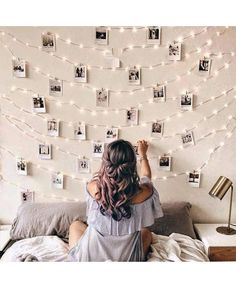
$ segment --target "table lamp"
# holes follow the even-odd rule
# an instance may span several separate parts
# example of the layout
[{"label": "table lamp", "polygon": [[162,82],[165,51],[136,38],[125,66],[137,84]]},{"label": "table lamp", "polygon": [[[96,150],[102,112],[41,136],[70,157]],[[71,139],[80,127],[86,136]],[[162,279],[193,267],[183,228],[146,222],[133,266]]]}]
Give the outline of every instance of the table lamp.
[{"label": "table lamp", "polygon": [[230,227],[232,206],[233,194],[233,185],[232,181],[227,178],[228,177],[220,176],[216,183],[214,185],[209,193],[209,195],[220,200],[222,200],[225,195],[229,189],[230,187],[231,189],[230,203],[229,212],[228,223],[227,227],[225,226],[221,226],[216,228],[216,231],[222,234],[228,235],[232,235],[236,234],[236,230]]}]

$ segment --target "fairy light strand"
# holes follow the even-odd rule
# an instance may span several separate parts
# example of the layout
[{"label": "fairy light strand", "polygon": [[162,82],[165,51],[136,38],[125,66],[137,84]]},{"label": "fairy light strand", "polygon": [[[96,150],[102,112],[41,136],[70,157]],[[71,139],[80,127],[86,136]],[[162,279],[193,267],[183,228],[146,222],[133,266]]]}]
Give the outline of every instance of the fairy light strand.
[{"label": "fairy light strand", "polygon": [[[19,43],[26,46],[27,47],[38,49],[52,57],[56,58],[63,62],[66,62],[74,66],[78,65],[78,63],[71,60],[69,60],[69,57],[61,56],[53,52],[45,51],[41,49],[38,48],[38,46],[33,45],[16,38],[16,36],[8,32],[5,32],[1,29],[0,32],[4,32],[4,35],[7,35]],[[166,62],[162,62],[150,65],[149,66],[141,65],[140,69],[152,69],[163,66],[167,66],[173,64],[173,61],[168,61]],[[127,70],[127,67],[113,67],[115,68],[109,67],[105,67],[98,65],[92,65],[88,64],[87,66],[88,66],[93,69],[97,69],[101,70],[101,69],[114,71],[119,70]],[[188,57],[193,54],[198,53],[199,53],[199,48],[202,49],[209,46],[209,40],[205,42],[197,49],[195,49],[187,53]],[[232,55],[232,52],[228,52],[224,53],[220,52],[219,54],[215,53],[210,53],[209,56],[214,56],[219,57],[218,55],[222,56],[227,55]],[[138,46],[132,46],[132,50],[134,48],[141,48]],[[107,48],[105,51],[104,49],[104,54],[106,54]],[[126,49],[126,50],[131,48],[125,48],[122,50]],[[221,33],[222,36],[225,33]],[[151,47],[154,45],[150,45]]]},{"label": "fairy light strand", "polygon": [[[60,106],[63,105],[69,105],[75,108],[82,114],[86,111],[86,112],[90,112],[93,116],[95,116],[100,113],[104,113],[106,110],[106,113],[111,112],[119,113],[123,111],[127,111],[127,108],[122,108],[118,109],[118,108],[103,109],[97,110],[93,110],[78,106],[76,103],[71,104],[71,102],[64,102],[60,101]],[[216,100],[221,98],[227,95],[232,92],[236,91],[236,87],[232,87],[227,90],[223,90],[220,94],[216,96],[212,96],[209,98],[205,100],[200,102],[196,105],[194,107],[195,110],[200,107],[207,103],[216,101]],[[36,114],[25,109],[19,106],[11,99],[4,94],[0,94],[0,98],[2,98],[8,101],[12,104],[18,109],[26,113],[30,114],[34,114],[43,119],[47,118],[41,114]],[[168,122],[173,118],[181,116],[185,113],[191,113],[192,111],[185,110],[183,111],[179,111],[165,117],[165,118],[160,119],[158,120],[164,123],[164,122]],[[30,89],[18,88],[14,87],[14,89],[11,89],[11,93],[17,90],[21,91],[24,93],[28,92],[33,93],[35,93],[32,95],[39,95],[34,91]],[[156,119],[151,120],[153,121],[140,121],[140,124],[134,126],[146,125],[152,123],[156,121]],[[136,107],[131,105],[131,107],[138,109],[140,108],[140,103]],[[108,125],[96,124],[99,127],[105,127]],[[130,126],[126,124],[124,125],[118,125],[121,127],[130,127]],[[51,98],[45,97],[49,102]],[[93,126],[95,124],[91,124],[87,123],[89,126]],[[57,101],[52,98],[51,102],[52,101],[56,101],[57,104],[58,100]],[[64,121],[62,122],[69,123],[65,121]],[[177,98],[174,99],[177,100]]]}]

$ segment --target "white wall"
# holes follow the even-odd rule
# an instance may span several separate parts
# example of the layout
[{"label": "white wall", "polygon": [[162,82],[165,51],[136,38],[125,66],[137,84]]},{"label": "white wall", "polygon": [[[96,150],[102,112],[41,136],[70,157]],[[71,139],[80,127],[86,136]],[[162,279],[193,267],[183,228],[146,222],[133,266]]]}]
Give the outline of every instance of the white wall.
[{"label": "white wall", "polygon": [[[65,190],[51,189],[51,176],[49,172],[38,168],[34,165],[39,164],[44,167],[63,172],[68,175],[76,174],[75,165],[76,157],[56,150],[55,144],[66,151],[91,158],[91,140],[104,140],[104,127],[88,127],[88,142],[66,141],[61,138],[46,137],[46,142],[53,144],[53,160],[38,160],[38,142],[26,135],[36,136],[44,143],[44,137],[31,131],[21,122],[13,120],[27,135],[22,134],[16,127],[12,127],[2,115],[0,125],[0,146],[6,148],[15,155],[21,156],[31,162],[29,176],[15,175],[15,157],[1,149],[1,173],[4,179],[20,186],[19,188],[4,181],[0,182],[0,222],[5,223],[11,222],[20,203],[19,194],[22,186],[36,191],[36,201],[58,201],[51,196],[56,195],[60,200],[80,200],[84,198],[83,183],[65,176]],[[220,175],[224,175],[236,182],[236,155],[235,151],[236,137],[234,132],[231,138],[224,139],[226,134],[236,125],[236,120],[231,120],[227,130],[206,138],[192,146],[173,154],[173,165],[172,172],[162,172],[158,170],[156,156],[177,148],[181,145],[179,136],[151,141],[149,154],[153,175],[158,178],[199,168],[209,157],[209,149],[214,148],[224,141],[225,145],[216,152],[202,171],[201,188],[192,188],[187,184],[185,175],[154,181],[162,201],[183,200],[191,202],[193,206],[192,213],[195,221],[206,222],[225,222],[227,218],[229,194],[221,201],[214,200],[208,195],[208,191]],[[19,91],[9,92],[12,86],[31,89],[46,97],[48,113],[41,116],[58,118],[65,121],[84,121],[90,124],[125,125],[125,113],[108,112],[107,116],[99,112],[96,117],[87,112],[81,113],[69,105],[57,106],[48,95],[48,78],[34,71],[32,67],[40,67],[42,72],[73,82],[73,66],[37,49],[25,46],[6,35],[0,37],[0,94],[5,93],[15,104],[31,112],[32,92],[23,93]],[[188,75],[167,85],[167,98],[178,97],[182,91],[191,90],[201,81],[195,99],[195,105],[210,98],[211,101],[189,112],[183,114],[182,118],[174,117],[164,125],[164,136],[182,132],[185,128],[190,129],[205,116],[210,115],[213,110],[223,108],[224,104],[234,99],[235,91],[221,97],[214,101],[210,97],[220,95],[223,91],[235,87],[236,60],[230,53],[220,58],[212,55],[211,78],[205,82],[195,69]],[[236,46],[236,28],[210,27],[207,32],[201,33],[194,38],[190,37],[183,41],[183,55],[190,52],[190,58],[183,57],[182,61],[172,62],[165,66],[159,66],[151,70],[142,68],[142,87],[174,79],[196,65],[199,59],[207,53],[233,52]],[[162,27],[162,43],[160,49],[147,49],[137,48],[119,55],[123,67],[134,65],[148,66],[168,61],[166,44],[176,39],[189,35],[192,31],[197,32],[202,31],[203,27]],[[37,46],[41,45],[41,31],[49,31],[57,33],[64,39],[70,39],[77,43],[83,43],[89,46],[94,46],[94,27],[1,27],[5,32],[9,32],[23,42]],[[90,69],[88,87],[104,87],[114,90],[132,89],[127,80],[129,75],[123,70],[117,71]],[[55,55],[64,56],[75,62],[91,65],[104,65],[104,54],[92,49],[81,49],[77,46],[69,45],[58,40]],[[64,83],[63,95],[59,100],[66,102],[73,100],[79,105],[96,111],[94,90]],[[145,104],[140,109],[140,122],[150,121],[166,117],[180,110],[178,101],[169,100],[164,103]],[[142,28],[135,33],[126,29],[122,34],[118,29],[109,31],[109,48],[121,48],[131,45],[142,45],[146,43],[146,31]],[[195,141],[214,129],[219,130],[227,123],[229,114],[234,116],[236,105],[233,101],[232,104],[217,115],[202,123],[194,131]],[[30,113],[26,113],[18,109],[6,99],[0,98],[3,113],[25,121],[42,134],[46,134],[46,122]],[[126,108],[152,98],[150,88],[143,91],[138,91],[131,95],[127,93],[110,94],[110,108]],[[15,55],[28,61],[28,78],[18,80],[12,76],[11,54],[2,44],[8,45]],[[140,138],[150,140],[150,125],[120,129],[120,137],[135,143]],[[62,123],[61,136],[72,137],[72,129]],[[201,53],[191,52],[202,46],[208,39],[212,39],[212,45],[203,47]],[[214,72],[224,66],[224,62],[231,62],[228,69],[221,69],[216,78]],[[99,159],[92,162],[92,171],[95,172],[99,166]],[[233,209],[232,219],[236,222],[236,209]],[[216,31],[225,31],[221,36],[217,36]]]}]

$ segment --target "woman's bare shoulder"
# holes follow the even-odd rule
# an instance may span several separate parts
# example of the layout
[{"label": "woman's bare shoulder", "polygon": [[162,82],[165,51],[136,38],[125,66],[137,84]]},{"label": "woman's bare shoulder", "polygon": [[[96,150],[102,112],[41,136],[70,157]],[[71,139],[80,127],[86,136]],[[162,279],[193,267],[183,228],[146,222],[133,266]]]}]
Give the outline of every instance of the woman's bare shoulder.
[{"label": "woman's bare shoulder", "polygon": [[145,184],[141,184],[140,186],[140,190],[139,190],[138,194],[137,194],[133,197],[131,202],[133,203],[131,204],[137,204],[141,203],[145,201],[152,196],[153,192],[152,186],[151,188],[150,186]]},{"label": "woman's bare shoulder", "polygon": [[95,180],[91,180],[87,185],[87,189],[89,193],[94,199],[99,200],[100,198],[100,193],[97,185],[97,181]]}]

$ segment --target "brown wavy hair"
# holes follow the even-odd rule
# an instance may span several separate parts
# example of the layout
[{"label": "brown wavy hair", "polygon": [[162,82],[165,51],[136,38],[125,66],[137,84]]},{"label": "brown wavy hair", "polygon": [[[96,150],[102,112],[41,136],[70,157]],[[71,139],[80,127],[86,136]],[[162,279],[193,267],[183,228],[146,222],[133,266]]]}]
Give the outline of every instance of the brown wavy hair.
[{"label": "brown wavy hair", "polygon": [[132,145],[130,142],[123,140],[117,140],[108,144],[103,154],[101,167],[94,177],[97,181],[98,192],[100,192],[100,200],[99,198],[100,212],[104,215],[110,215],[114,220],[119,221],[123,218],[131,218],[131,209],[130,205],[131,199],[139,190],[139,177],[137,172],[136,159],[136,154]]}]

